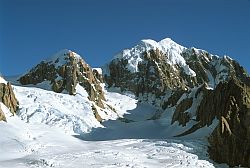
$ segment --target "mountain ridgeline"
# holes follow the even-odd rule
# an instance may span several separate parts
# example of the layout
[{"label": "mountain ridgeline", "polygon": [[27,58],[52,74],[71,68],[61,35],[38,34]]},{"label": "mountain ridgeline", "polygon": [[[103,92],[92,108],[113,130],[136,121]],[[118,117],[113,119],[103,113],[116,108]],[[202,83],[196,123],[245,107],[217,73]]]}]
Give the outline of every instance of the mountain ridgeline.
[{"label": "mountain ridgeline", "polygon": [[[234,166],[238,165],[250,167],[250,78],[248,74],[240,64],[236,61],[227,56],[221,57],[211,54],[206,51],[200,49],[183,47],[168,38],[157,42],[153,40],[143,40],[130,49],[126,49],[117,54],[111,61],[102,67],[102,73],[98,70],[92,68],[77,54],[69,50],[62,50],[50,58],[40,63],[19,78],[20,85],[31,85],[46,84],[47,89],[60,93],[66,93],[72,95],[76,95],[76,86],[79,85],[87,91],[89,101],[93,102],[92,109],[98,122],[103,120],[97,112],[108,109],[116,113],[116,110],[106,101],[103,87],[104,83],[106,88],[117,87],[123,92],[132,92],[137,98],[139,103],[148,103],[159,109],[149,120],[158,120],[164,115],[172,115],[172,124],[177,123],[183,128],[190,123],[195,121],[191,128],[182,130],[184,132],[176,134],[176,137],[188,135],[193,133],[204,127],[211,126],[216,119],[218,122],[217,126],[208,137],[209,146],[208,151],[211,158],[217,162],[222,163],[226,163],[230,166]],[[174,110],[173,114],[168,112],[170,108]],[[16,109],[16,106],[9,108],[14,108],[13,113]]]}]

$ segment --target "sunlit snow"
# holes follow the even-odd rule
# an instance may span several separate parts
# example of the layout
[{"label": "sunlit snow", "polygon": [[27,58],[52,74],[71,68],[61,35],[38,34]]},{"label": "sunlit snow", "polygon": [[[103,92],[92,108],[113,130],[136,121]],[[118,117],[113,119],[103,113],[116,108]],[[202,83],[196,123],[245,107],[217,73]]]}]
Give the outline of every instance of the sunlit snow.
[{"label": "sunlit snow", "polygon": [[166,57],[166,62],[172,65],[178,64],[179,65],[184,68],[184,70],[187,75],[196,76],[195,72],[187,65],[185,60],[184,59],[181,55],[181,54],[186,48],[178,44],[169,38],[165,38],[167,39],[164,39],[159,42],[153,41],[155,40],[147,39],[141,40],[139,43],[130,49],[126,49],[119,53],[113,58],[115,59],[119,59],[123,58],[128,60],[128,63],[127,68],[132,72],[137,72],[138,70],[138,64],[143,61],[142,54],[147,51],[154,49],[158,49],[164,53],[166,54],[167,58]]},{"label": "sunlit snow", "polygon": [[206,152],[207,148],[207,143],[204,137],[212,131],[212,128],[206,127],[195,133],[182,138],[174,138],[173,136],[184,131],[190,127],[192,123],[185,128],[180,127],[177,123],[170,125],[172,110],[167,108],[160,120],[146,120],[153,114],[156,109],[152,106],[144,103],[140,104],[131,93],[124,94],[120,93],[119,89],[113,88],[105,91],[107,102],[117,110],[117,115],[126,118],[132,122],[123,122],[120,120],[108,120],[100,124],[94,117],[93,113],[90,108],[90,102],[87,101],[87,92],[82,88],[77,88],[77,95],[73,96],[32,87],[28,87],[14,86],[14,91],[20,101],[20,110],[17,115],[13,116],[3,104],[0,105],[7,116],[7,123],[0,122],[1,137],[0,140],[0,167],[6,168],[9,167],[27,168],[36,167],[63,167],[72,168],[89,167],[93,168],[106,167],[147,168],[170,167],[216,167],[216,164],[209,160]]}]

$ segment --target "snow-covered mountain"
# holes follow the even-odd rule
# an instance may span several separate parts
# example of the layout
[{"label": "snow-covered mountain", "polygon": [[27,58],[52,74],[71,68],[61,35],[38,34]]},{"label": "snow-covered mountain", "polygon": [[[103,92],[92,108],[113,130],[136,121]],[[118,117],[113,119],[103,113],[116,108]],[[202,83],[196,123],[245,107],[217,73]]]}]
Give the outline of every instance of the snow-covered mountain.
[{"label": "snow-covered mountain", "polygon": [[[169,38],[157,42],[149,39],[141,41],[133,47],[123,50],[114,56],[112,60],[101,68],[92,68],[76,53],[66,49],[62,50],[38,64],[26,73],[16,78],[7,78],[13,85],[0,78],[1,86],[5,86],[9,92],[2,91],[0,95],[1,105],[0,118],[4,115],[7,122],[0,122],[0,127],[3,137],[0,141],[0,153],[6,155],[0,159],[0,166],[5,167],[63,167],[215,167],[226,167],[225,163],[231,166],[239,165],[250,166],[249,141],[250,79],[246,71],[234,60],[226,56],[220,57],[199,49],[183,47]],[[214,160],[219,163],[213,162],[210,158]]]},{"label": "snow-covered mountain", "polygon": [[[134,79],[134,74],[138,74],[145,70],[144,66],[149,66],[145,68],[150,72],[146,72],[152,76],[162,75],[161,79],[162,78],[167,78],[168,82],[170,80],[173,82],[169,84],[168,83],[168,87],[182,87],[191,88],[199,85],[205,83],[210,87],[215,88],[218,83],[229,79],[233,76],[236,76],[237,78],[244,79],[247,75],[244,69],[234,60],[227,56],[221,57],[211,54],[206,51],[200,49],[192,48],[187,48],[180,45],[176,43],[169,38],[167,38],[158,42],[149,39],[145,40],[141,40],[140,42],[130,49],[123,50],[114,57],[112,61],[103,67],[103,72],[112,79],[114,78],[118,79],[122,79],[125,75],[120,73],[119,68],[126,72],[127,70]],[[119,85],[117,81],[116,83],[110,83],[110,85]],[[171,78],[176,78],[174,79],[169,79]]]},{"label": "snow-covered mountain", "polygon": [[[159,42],[152,40],[143,40],[130,49],[126,49],[122,51],[103,67],[105,73],[104,77],[108,87],[119,87],[124,91],[129,91],[135,94],[140,102],[145,102],[154,106],[158,109],[154,116],[148,119],[158,120],[167,115],[172,115],[171,124],[177,123],[181,126],[185,127],[181,133],[176,132],[176,136],[183,136],[194,133],[200,129],[214,124],[214,120],[219,120],[218,125],[210,137],[210,148],[209,153],[212,158],[219,162],[227,162],[230,166],[241,165],[250,165],[250,154],[245,151],[250,149],[249,144],[249,137],[246,130],[249,130],[249,120],[248,116],[249,106],[249,92],[250,80],[249,76],[242,66],[236,61],[227,56],[221,57],[211,54],[204,50],[184,47],[167,38]],[[224,132],[226,126],[229,134]],[[240,147],[243,143],[246,149]]]}]

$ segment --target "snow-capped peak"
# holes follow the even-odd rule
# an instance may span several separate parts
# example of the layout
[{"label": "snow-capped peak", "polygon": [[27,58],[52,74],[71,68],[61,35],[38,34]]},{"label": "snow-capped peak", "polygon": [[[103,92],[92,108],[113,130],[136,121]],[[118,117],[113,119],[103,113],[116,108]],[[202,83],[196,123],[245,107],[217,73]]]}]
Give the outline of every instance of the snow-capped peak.
[{"label": "snow-capped peak", "polygon": [[130,49],[126,49],[119,53],[113,58],[116,59],[126,59],[128,60],[128,64],[127,68],[132,72],[137,72],[138,70],[138,63],[143,61],[142,57],[142,53],[143,53],[152,49],[160,48],[160,46],[156,41],[149,39],[144,39],[146,40],[141,40],[140,42]]},{"label": "snow-capped peak", "polygon": [[138,71],[138,64],[143,61],[143,57],[142,56],[144,52],[154,49],[159,49],[161,52],[166,54],[166,62],[172,65],[176,65],[177,64],[184,68],[185,72],[189,75],[194,76],[196,75],[194,71],[191,69],[189,67],[186,63],[185,59],[181,56],[181,54],[186,48],[178,44],[171,39],[170,38],[166,38],[158,42],[154,41],[156,40],[148,39],[144,39],[142,40],[137,44],[133,47],[129,49],[126,49],[117,54],[114,58],[115,59],[124,59],[128,60],[128,62],[127,69],[134,73]]},{"label": "snow-capped peak", "polygon": [[66,58],[70,56],[71,57],[73,57],[79,61],[80,60],[82,60],[82,57],[76,53],[68,49],[63,49],[59,51],[50,57],[45,60],[45,62],[50,62],[55,63],[56,66],[59,66],[64,64],[68,61],[67,60]]},{"label": "snow-capped peak", "polygon": [[159,44],[166,53],[168,50],[174,50],[179,54],[181,54],[182,53],[185,48],[186,50],[186,48],[178,44],[171,39],[170,38],[166,38],[158,42]]},{"label": "snow-capped peak", "polygon": [[141,43],[147,47],[149,50],[149,48],[152,49],[156,49],[156,48],[160,49],[161,47],[158,42],[155,41],[151,39],[144,39],[140,41],[142,42]]},{"label": "snow-capped peak", "polygon": [[81,56],[74,52],[68,49],[63,49],[59,51],[47,59],[48,61],[55,60],[62,57],[64,58],[66,58],[64,57],[69,55],[74,57],[78,59],[82,59]]}]

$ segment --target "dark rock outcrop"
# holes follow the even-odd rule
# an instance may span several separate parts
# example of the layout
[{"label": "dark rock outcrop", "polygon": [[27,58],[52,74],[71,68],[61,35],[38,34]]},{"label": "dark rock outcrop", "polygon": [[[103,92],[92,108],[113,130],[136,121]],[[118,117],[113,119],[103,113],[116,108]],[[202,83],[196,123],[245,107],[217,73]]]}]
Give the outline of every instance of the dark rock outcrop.
[{"label": "dark rock outcrop", "polygon": [[214,88],[221,82],[230,80],[232,78],[236,78],[243,82],[247,82],[247,77],[248,75],[245,69],[236,61],[227,56],[222,57],[214,56],[207,52],[208,51],[193,49],[195,48],[192,48],[187,50],[182,53],[183,56],[190,68],[194,70],[196,74],[196,78],[199,85],[205,83],[209,86],[213,88]]},{"label": "dark rock outcrop", "polygon": [[172,118],[172,125],[175,121],[179,121],[179,124],[183,125],[181,126],[186,126],[186,123],[190,120],[191,116],[186,112],[185,111],[189,109],[192,105],[193,104],[193,100],[192,98],[189,98],[182,100],[177,106],[174,114]]},{"label": "dark rock outcrop", "polygon": [[14,114],[18,109],[19,103],[15,96],[15,95],[12,88],[11,84],[8,81],[7,85],[3,83],[0,83],[0,100],[8,109],[9,107],[10,112]]},{"label": "dark rock outcrop", "polygon": [[[19,105],[19,103],[15,96],[15,95],[12,88],[11,84],[8,82],[7,84],[3,83],[0,83],[0,102],[1,102],[9,109],[12,114],[15,114],[17,112]],[[6,118],[4,113],[1,108],[0,106],[0,122],[1,120],[6,121]]]},{"label": "dark rock outcrop", "polygon": [[[228,81],[223,82],[219,83],[215,89],[213,90],[206,89],[206,86],[204,85],[195,92],[195,96],[202,94],[202,99],[196,111],[195,120],[198,123],[194,125],[189,129],[177,136],[183,136],[194,132],[199,129],[212,124],[214,119],[220,120],[218,126],[213,130],[212,134],[208,138],[210,146],[208,151],[211,158],[217,162],[222,163],[226,163],[230,166],[235,166],[242,165],[240,166],[250,167],[250,98],[250,86],[247,81],[244,83],[239,80],[241,79],[233,78]],[[173,117],[173,121],[177,120],[180,124],[184,125],[188,122],[190,117],[186,116],[184,112],[190,105],[190,99],[188,98],[183,100],[178,104]],[[248,77],[244,80],[250,80]]]},{"label": "dark rock outcrop", "polygon": [[5,115],[0,106],[0,121],[4,121],[7,122]]},{"label": "dark rock outcrop", "polygon": [[147,97],[148,93],[155,95],[156,98],[160,98],[160,97],[165,95],[167,90],[184,90],[186,88],[195,84],[195,78],[185,74],[182,69],[179,71],[177,66],[175,67],[172,65],[168,64],[165,60],[166,55],[158,50],[151,50],[142,54],[144,59],[145,60],[138,64],[138,72],[133,72],[135,73],[130,72],[127,68],[128,61],[125,59],[116,59],[112,61],[108,66],[110,73],[109,75],[105,75],[105,81],[109,87],[113,86],[116,87],[120,87],[122,91],[126,90],[131,91],[137,96],[143,95]]},{"label": "dark rock outcrop", "polygon": [[103,91],[100,85],[101,80],[102,82],[102,77],[94,70],[81,58],[73,52],[68,50],[64,50],[51,60],[43,61],[35,67],[31,69],[28,73],[18,79],[22,85],[32,84],[36,85],[37,84],[45,81],[49,81],[51,85],[52,90],[59,93],[65,90],[72,95],[76,95],[76,85],[79,84],[87,90],[89,100],[94,101],[97,106],[104,108],[103,102],[105,99]]},{"label": "dark rock outcrop", "polygon": [[[250,86],[243,83],[236,79],[233,79],[228,82],[219,84],[215,91],[207,97],[213,97],[213,105],[209,104],[204,104],[200,109],[199,116],[203,116],[208,110],[204,110],[207,108],[210,110],[211,116],[214,114],[218,118],[220,122],[209,138],[210,145],[209,150],[210,157],[214,160],[220,163],[226,163],[230,166],[235,166],[242,165],[240,166],[250,167]],[[201,118],[202,121],[210,123],[211,118],[209,115],[207,121]]]},{"label": "dark rock outcrop", "polygon": [[162,100],[162,105],[160,106],[164,109],[167,109],[165,108],[176,106],[178,101],[184,93],[188,92],[184,90],[176,90],[172,92],[170,97],[167,98]]}]

